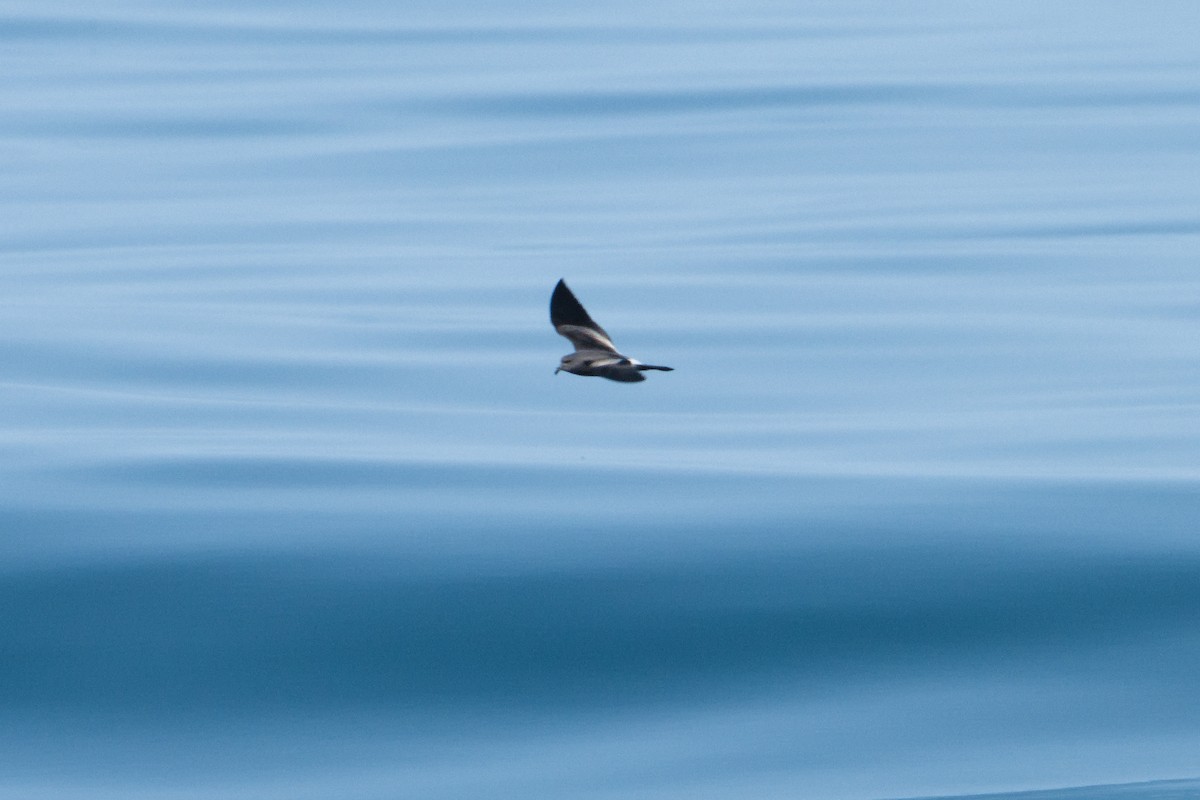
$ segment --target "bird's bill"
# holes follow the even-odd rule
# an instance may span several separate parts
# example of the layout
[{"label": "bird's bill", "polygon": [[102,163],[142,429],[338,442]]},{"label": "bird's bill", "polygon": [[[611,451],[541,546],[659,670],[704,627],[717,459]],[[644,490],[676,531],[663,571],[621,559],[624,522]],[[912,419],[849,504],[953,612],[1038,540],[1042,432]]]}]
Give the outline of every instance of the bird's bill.
[{"label": "bird's bill", "polygon": [[554,372],[555,376],[556,375],[561,371],[561,368],[556,368]]}]

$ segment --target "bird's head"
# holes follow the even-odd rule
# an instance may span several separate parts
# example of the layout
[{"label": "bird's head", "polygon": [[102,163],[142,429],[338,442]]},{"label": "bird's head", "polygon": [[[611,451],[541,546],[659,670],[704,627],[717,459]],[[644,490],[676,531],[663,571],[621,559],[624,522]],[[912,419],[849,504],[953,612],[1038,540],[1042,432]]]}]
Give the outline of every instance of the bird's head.
[{"label": "bird's head", "polygon": [[559,367],[555,369],[555,374],[562,371],[574,372],[579,365],[583,363],[576,352],[571,354],[565,355],[561,358]]}]

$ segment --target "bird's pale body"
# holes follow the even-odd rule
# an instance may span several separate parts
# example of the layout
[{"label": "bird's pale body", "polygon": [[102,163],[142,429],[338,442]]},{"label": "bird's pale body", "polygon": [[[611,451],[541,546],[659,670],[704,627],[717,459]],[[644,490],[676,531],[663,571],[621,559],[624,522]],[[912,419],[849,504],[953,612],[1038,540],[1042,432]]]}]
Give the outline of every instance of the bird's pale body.
[{"label": "bird's pale body", "polygon": [[604,377],[614,381],[629,383],[645,381],[643,372],[648,370],[673,371],[670,367],[648,365],[619,353],[608,334],[592,319],[567,286],[561,279],[556,286],[552,295],[550,307],[551,320],[557,332],[569,340],[575,347],[575,351],[562,357],[559,367],[554,372],[566,371],[576,375]]}]

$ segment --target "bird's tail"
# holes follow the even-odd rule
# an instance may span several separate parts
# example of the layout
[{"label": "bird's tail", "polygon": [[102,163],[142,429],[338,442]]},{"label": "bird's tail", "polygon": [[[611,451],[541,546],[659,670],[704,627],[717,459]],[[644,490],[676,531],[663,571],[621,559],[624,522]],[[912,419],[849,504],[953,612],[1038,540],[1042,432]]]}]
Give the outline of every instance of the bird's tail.
[{"label": "bird's tail", "polygon": [[664,371],[673,371],[674,368],[665,366],[642,364],[637,364],[636,367],[639,371],[653,370]]}]

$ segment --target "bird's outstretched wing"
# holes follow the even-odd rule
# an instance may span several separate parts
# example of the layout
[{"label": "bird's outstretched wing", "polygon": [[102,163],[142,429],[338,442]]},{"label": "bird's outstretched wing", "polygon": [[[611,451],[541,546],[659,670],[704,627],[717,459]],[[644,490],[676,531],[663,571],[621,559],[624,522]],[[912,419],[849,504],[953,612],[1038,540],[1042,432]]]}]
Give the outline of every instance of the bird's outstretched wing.
[{"label": "bird's outstretched wing", "polygon": [[614,353],[618,352],[607,332],[593,320],[565,283],[561,278],[553,292],[550,303],[550,316],[552,324],[557,332],[572,342],[576,351],[585,350],[600,350]]}]

